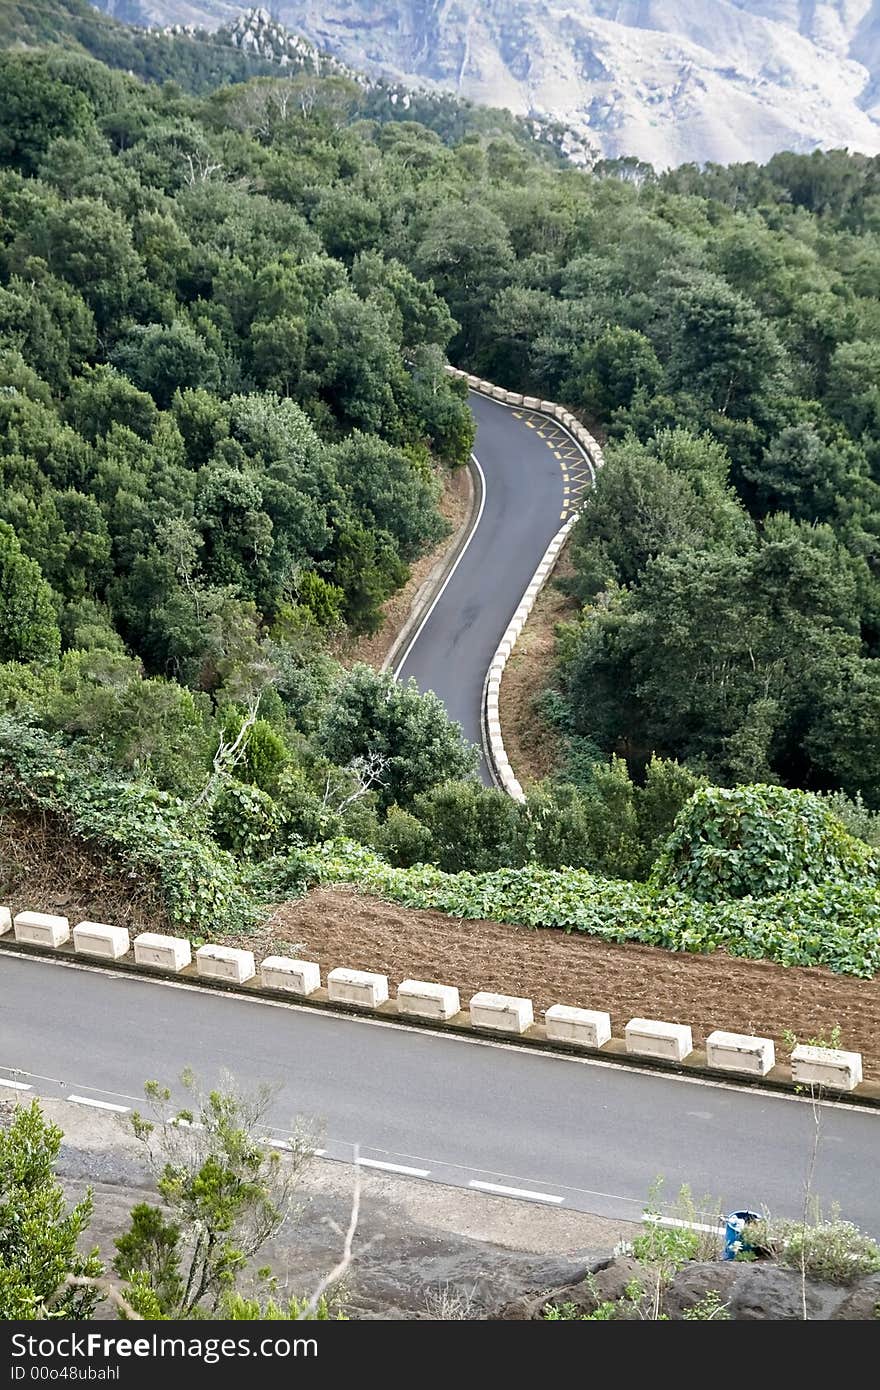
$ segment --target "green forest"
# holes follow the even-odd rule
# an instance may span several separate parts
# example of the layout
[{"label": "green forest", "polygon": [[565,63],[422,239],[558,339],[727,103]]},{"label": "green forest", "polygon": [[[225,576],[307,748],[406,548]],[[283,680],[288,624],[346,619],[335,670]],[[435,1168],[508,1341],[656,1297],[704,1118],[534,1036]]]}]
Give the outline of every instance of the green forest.
[{"label": "green forest", "polygon": [[[661,176],[630,159],[579,170],[510,117],[428,98],[403,112],[343,77],[246,75],[231,49],[217,68],[202,68],[194,41],[162,40],[163,63],[125,61],[125,43],[153,43],[72,4],[55,8],[86,28],[62,49],[51,26],[24,36],[46,50],[0,53],[0,781],[6,814],[47,816],[159,879],[170,919],[205,930],[331,872],[311,847],[343,837],[369,857],[368,878],[429,863],[441,874],[576,870],[707,900],[803,890],[812,880],[790,843],[815,849],[813,880],[838,883],[855,918],[877,920],[880,764],[880,160],[846,154],[778,155],[766,166],[682,168]],[[377,630],[386,601],[446,531],[438,505],[444,472],[466,464],[475,432],[464,389],[444,373],[445,362],[564,403],[607,440],[606,463],[573,534],[575,618],[560,634],[558,678],[539,703],[565,750],[563,772],[518,806],[476,782],[476,757],[436,699],[341,658],[349,638]],[[738,826],[783,821],[779,837],[726,877],[681,853],[681,809],[688,805],[695,843],[726,834],[731,794]]]}]

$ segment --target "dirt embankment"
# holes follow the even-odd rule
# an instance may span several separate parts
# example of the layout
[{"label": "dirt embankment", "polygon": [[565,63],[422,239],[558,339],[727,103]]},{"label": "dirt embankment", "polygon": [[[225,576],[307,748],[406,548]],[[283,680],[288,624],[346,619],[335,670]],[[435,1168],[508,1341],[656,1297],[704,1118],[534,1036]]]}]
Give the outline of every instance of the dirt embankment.
[{"label": "dirt embankment", "polygon": [[842,1046],[863,1052],[866,1075],[875,1078],[880,1074],[880,979],[868,981],[835,974],[823,968],[786,968],[771,962],[740,960],[719,952],[704,956],[676,953],[650,946],[607,944],[581,934],[451,918],[437,912],[408,909],[345,891],[318,890],[277,910],[267,931],[276,942],[299,943],[306,958],[320,962],[323,971],[342,966],[385,972],[394,986],[407,977],[457,985],[465,1002],[478,989],[532,997],[537,1015],[554,1003],[608,1010],[617,1033],[631,1016],[648,1016],[691,1025],[698,1047],[713,1028],[774,1037],[781,1059],[786,1053],[783,1035],[789,1029],[800,1038],[827,1036],[835,1025],[841,1028]]}]

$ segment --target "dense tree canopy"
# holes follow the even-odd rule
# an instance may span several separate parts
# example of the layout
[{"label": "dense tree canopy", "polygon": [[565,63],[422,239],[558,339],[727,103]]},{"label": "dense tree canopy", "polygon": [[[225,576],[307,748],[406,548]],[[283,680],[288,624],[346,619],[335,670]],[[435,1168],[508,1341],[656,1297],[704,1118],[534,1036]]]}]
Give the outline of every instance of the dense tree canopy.
[{"label": "dense tree canopy", "polygon": [[[587,862],[611,873],[644,874],[686,793],[703,779],[777,781],[880,801],[880,373],[878,161],[839,153],[778,157],[765,167],[684,168],[660,177],[611,163],[591,173],[563,163],[518,123],[441,98],[414,97],[406,108],[343,78],[272,72],[232,86],[197,79],[194,47],[192,80],[155,86],[60,50],[3,55],[0,88],[0,710],[100,753],[120,770],[197,804],[223,847],[252,858],[345,829],[405,860],[425,855],[452,864]],[[349,637],[376,631],[383,604],[445,528],[438,506],[442,469],[467,460],[474,428],[463,391],[444,374],[445,353],[475,372],[564,401],[609,438],[607,462],[575,533],[573,590],[584,611],[565,634],[555,712],[572,751],[567,789],[541,789],[521,822],[472,785],[474,759],[437,705],[361,668],[346,675],[337,660]]]}]

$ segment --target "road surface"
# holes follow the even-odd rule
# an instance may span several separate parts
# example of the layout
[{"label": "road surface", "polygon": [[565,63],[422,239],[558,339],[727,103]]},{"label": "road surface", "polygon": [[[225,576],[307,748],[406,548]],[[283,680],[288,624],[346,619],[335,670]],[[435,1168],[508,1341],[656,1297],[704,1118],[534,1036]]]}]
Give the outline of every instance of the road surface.
[{"label": "road surface", "polygon": [[[138,1105],[147,1078],[171,1083],[188,1064],[210,1085],[227,1069],[242,1083],[277,1082],[271,1129],[280,1138],[298,1114],[321,1126],[327,1156],[350,1161],[355,1143],[368,1162],[432,1181],[507,1192],[612,1217],[637,1219],[654,1180],[661,1175],[670,1196],[686,1181],[696,1194],[712,1195],[721,1211],[766,1205],[776,1213],[796,1217],[803,1209],[803,1183],[814,1135],[813,1108],[803,1101],[604,1065],[254,1000],[0,953],[0,1076],[41,1094],[127,1107]],[[880,1187],[877,1182],[880,1113],[822,1105],[814,1189],[826,1208],[836,1200],[845,1216],[880,1238]]]},{"label": "road surface", "polygon": [[[451,717],[460,723],[468,740],[482,747],[481,715],[484,682],[495,650],[549,544],[589,479],[589,468],[576,444],[560,426],[546,417],[526,410],[512,410],[474,392],[469,399],[478,425],[474,452],[483,491],[478,524],[450,579],[394,671],[403,681],[413,677],[421,691],[432,690],[441,697]],[[490,781],[484,758],[482,769],[483,781]]]}]

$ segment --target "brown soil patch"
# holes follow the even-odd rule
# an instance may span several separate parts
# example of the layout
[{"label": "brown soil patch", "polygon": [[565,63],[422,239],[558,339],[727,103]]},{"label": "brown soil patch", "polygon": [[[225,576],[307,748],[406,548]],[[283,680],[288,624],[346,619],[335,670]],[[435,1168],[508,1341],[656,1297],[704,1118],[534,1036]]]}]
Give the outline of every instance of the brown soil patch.
[{"label": "brown soil patch", "polygon": [[826,1036],[835,1025],[841,1026],[842,1046],[863,1052],[866,1074],[875,1079],[880,1073],[880,979],[867,981],[834,974],[823,968],[786,968],[770,962],[739,960],[718,952],[707,956],[680,954],[649,946],[607,944],[581,934],[451,918],[438,912],[408,909],[344,890],[324,890],[278,908],[266,929],[276,942],[300,943],[306,958],[319,961],[324,971],[340,966],[381,971],[395,986],[406,977],[456,984],[464,1001],[479,989],[532,997],[537,1015],[554,1003],[609,1010],[617,1034],[631,1016],[648,1016],[691,1025],[697,1046],[715,1028],[773,1037],[784,1057],[783,1032],[789,1028],[799,1037]]},{"label": "brown soil patch", "polygon": [[470,485],[468,472],[464,467],[453,470],[442,468],[441,475],[443,489],[438,508],[450,527],[447,537],[412,566],[407,584],[387,601],[383,608],[383,621],[380,630],[371,636],[364,636],[347,645],[337,655],[344,666],[349,667],[359,662],[368,664],[377,668],[381,666],[409,617],[418,592],[432,570],[452,549],[469,510]]},{"label": "brown soil patch", "polygon": [[558,734],[541,716],[536,707],[538,698],[554,682],[557,659],[555,630],[558,623],[572,619],[579,611],[576,601],[564,594],[555,581],[573,575],[567,546],[562,552],[553,576],[540,595],[505,668],[500,690],[500,713],[505,749],[515,774],[524,786],[553,775],[560,767],[560,744]]},{"label": "brown soil patch", "polygon": [[141,871],[134,874],[107,849],[73,837],[60,817],[47,814],[34,814],[4,810],[0,818],[0,901],[15,913],[26,909],[66,915],[73,925],[81,921],[107,922],[137,930],[172,931],[157,882]]}]

